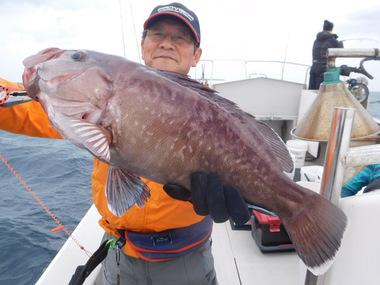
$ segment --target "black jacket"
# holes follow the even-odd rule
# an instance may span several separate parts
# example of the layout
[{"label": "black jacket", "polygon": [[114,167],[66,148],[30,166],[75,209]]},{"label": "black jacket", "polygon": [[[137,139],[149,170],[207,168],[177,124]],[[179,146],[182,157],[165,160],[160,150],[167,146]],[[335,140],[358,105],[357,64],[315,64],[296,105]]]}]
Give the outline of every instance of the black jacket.
[{"label": "black jacket", "polygon": [[333,34],[328,31],[323,31],[318,33],[315,41],[314,41],[312,53],[313,61],[314,62],[316,61],[322,63],[326,63],[327,59],[326,52],[328,48],[343,48],[343,44],[342,42],[337,40],[338,36],[335,34]]}]

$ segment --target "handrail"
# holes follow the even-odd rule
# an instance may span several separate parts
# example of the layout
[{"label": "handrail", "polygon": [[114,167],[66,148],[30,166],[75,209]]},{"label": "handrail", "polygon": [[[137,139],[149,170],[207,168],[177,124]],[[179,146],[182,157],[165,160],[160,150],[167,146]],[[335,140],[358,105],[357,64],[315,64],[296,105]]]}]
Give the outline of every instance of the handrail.
[{"label": "handrail", "polygon": [[[244,66],[244,76],[246,77],[241,79],[249,79],[251,74],[248,74],[247,68],[248,70],[247,64],[252,63],[268,63],[282,64],[283,66],[290,65],[296,66],[305,67],[305,77],[304,84],[307,85],[307,80],[311,66],[310,65],[293,62],[282,61],[264,60],[254,60],[232,59],[201,59],[197,66],[198,66],[195,70],[195,79],[200,80],[207,80],[211,85],[213,81],[222,81],[222,79],[215,79],[214,76],[214,66],[216,62],[240,62],[245,65]],[[211,63],[211,70],[210,77],[208,78],[204,78],[200,77],[197,75],[197,71],[202,64],[203,63],[207,63],[207,62]],[[284,68],[282,68],[281,73],[281,80],[283,80],[284,74],[285,73]],[[204,74],[204,70],[202,70],[202,77]]]},{"label": "handrail", "polygon": [[345,167],[352,166],[368,165],[372,164],[376,164],[380,163],[380,144],[375,144],[377,145],[370,145],[351,148],[348,151],[342,158],[342,162]]},{"label": "handrail", "polygon": [[304,84],[307,85],[307,77],[309,73],[308,71],[310,70],[311,66],[309,65],[292,62],[280,61],[259,60],[246,60],[245,63],[245,69],[246,79],[247,77],[247,63],[253,62],[256,63],[274,63],[283,64],[283,66],[281,76],[281,80],[283,80],[284,72],[284,66],[287,65],[294,65],[298,66],[307,67],[306,70]]}]

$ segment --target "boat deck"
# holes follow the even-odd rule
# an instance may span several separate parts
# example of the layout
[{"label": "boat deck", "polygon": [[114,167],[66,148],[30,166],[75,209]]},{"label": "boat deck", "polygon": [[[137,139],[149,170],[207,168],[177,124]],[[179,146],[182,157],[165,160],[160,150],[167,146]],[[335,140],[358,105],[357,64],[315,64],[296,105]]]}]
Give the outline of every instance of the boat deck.
[{"label": "boat deck", "polygon": [[213,241],[213,252],[219,285],[236,285],[241,284],[245,285],[254,284],[303,284],[299,277],[305,275],[300,273],[305,270],[298,257],[295,252],[280,252],[262,253],[256,244],[251,234],[251,230],[232,230],[230,223],[214,224]]},{"label": "boat deck", "polygon": [[[232,230],[230,222],[219,224],[214,224],[214,230],[212,235],[213,243],[213,251],[218,280],[220,285],[246,285],[255,284],[276,285],[280,284],[284,285],[305,284],[305,277],[306,269],[295,252],[284,252],[262,253],[256,244],[249,230]],[[380,220],[373,217],[380,216],[380,191],[375,191],[367,194],[343,199],[341,205],[351,222],[339,255],[326,275],[326,279],[323,284],[338,285],[342,284],[349,285],[363,284],[374,285],[380,284],[380,278],[378,274],[380,246],[378,240],[380,225]],[[70,237],[38,281],[36,285],[63,285],[68,284],[77,266],[87,262],[88,257]],[[98,224],[99,214],[93,205],[86,215],[73,233],[76,238],[81,241],[86,241],[86,248],[93,251],[97,249],[103,233],[102,229]],[[98,266],[86,280],[84,284],[88,285],[101,284],[98,277],[102,266]]]}]

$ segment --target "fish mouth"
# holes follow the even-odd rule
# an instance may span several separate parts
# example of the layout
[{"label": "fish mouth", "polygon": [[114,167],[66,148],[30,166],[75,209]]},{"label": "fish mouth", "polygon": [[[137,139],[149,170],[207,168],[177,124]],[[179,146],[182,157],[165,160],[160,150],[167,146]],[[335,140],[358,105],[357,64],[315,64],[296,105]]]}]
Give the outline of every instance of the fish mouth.
[{"label": "fish mouth", "polygon": [[41,92],[45,92],[46,86],[51,86],[53,85],[58,86],[64,82],[77,76],[81,74],[86,70],[82,69],[74,69],[66,71],[53,70],[52,72],[46,72],[44,65],[47,62],[58,58],[65,53],[65,50],[61,50],[57,48],[50,48],[42,51],[35,55],[30,56],[23,61],[25,68],[22,77],[23,83],[28,94],[32,99],[39,101],[39,99]]},{"label": "fish mouth", "polygon": [[22,78],[23,84],[25,87],[29,96],[34,99],[38,99],[38,95],[41,91],[38,83],[41,78],[38,74],[38,66],[44,62],[58,57],[65,51],[57,48],[49,48],[39,52],[38,54],[30,56],[23,60],[23,64],[25,68]]},{"label": "fish mouth", "polygon": [[38,83],[40,79],[40,78],[37,72],[37,69],[33,68],[26,68],[22,76],[23,84],[25,87],[29,97],[33,99],[38,100],[38,95],[41,91],[39,86]]}]

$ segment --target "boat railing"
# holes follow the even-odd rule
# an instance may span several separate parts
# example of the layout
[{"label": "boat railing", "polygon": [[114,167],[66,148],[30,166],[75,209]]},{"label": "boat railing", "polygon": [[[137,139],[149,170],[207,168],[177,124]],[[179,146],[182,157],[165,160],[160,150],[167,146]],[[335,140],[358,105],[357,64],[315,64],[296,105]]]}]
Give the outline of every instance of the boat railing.
[{"label": "boat railing", "polygon": [[300,83],[307,85],[309,75],[310,65],[293,62],[270,60],[251,60],[229,59],[202,59],[195,68],[192,69],[190,73],[193,78],[207,84],[212,85],[221,81],[226,81],[247,79],[255,77],[269,77],[274,79],[285,80]]},{"label": "boat railing", "polygon": [[[309,71],[311,67],[310,65],[302,64],[293,62],[279,61],[258,60],[248,60],[244,62],[246,67],[245,70],[246,75],[247,77],[247,73],[248,67],[247,69],[247,64],[251,63],[255,64],[256,63],[272,63],[281,65],[281,80],[284,80],[285,68],[287,66],[294,66],[301,67],[305,69],[304,80],[303,84],[304,83],[306,86],[309,73]],[[252,74],[253,73],[249,74],[247,78],[250,78]]]}]

